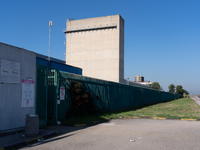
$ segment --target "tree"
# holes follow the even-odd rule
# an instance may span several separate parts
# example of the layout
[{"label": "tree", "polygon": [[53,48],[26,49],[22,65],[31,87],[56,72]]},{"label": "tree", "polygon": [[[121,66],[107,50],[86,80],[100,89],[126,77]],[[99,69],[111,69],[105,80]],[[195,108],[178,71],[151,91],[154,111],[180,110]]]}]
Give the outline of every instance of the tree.
[{"label": "tree", "polygon": [[158,90],[160,90],[160,84],[157,82],[153,82],[152,84],[152,88]]},{"label": "tree", "polygon": [[93,99],[92,94],[87,92],[83,84],[79,82],[75,81],[74,81],[70,83],[70,87],[69,91],[71,99],[71,105],[70,109],[66,114],[66,116],[67,118],[72,117],[83,117],[88,115],[95,114],[96,112],[96,108],[93,102]]},{"label": "tree", "polygon": [[183,88],[183,93],[185,93],[185,95],[189,95],[189,92],[184,89]]},{"label": "tree", "polygon": [[184,97],[183,96],[184,91],[182,86],[181,85],[177,85],[176,88],[176,93],[181,95],[180,96],[180,97]]},{"label": "tree", "polygon": [[169,90],[169,92],[174,93],[175,93],[175,85],[174,84],[170,84],[172,85],[168,86]]}]

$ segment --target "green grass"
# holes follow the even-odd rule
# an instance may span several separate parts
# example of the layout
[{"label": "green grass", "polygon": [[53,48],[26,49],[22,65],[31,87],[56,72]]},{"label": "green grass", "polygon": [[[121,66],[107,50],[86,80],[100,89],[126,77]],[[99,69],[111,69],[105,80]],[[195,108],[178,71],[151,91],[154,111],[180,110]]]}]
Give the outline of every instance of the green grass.
[{"label": "green grass", "polygon": [[200,106],[199,106],[190,98],[182,98],[180,99],[174,100],[169,102],[161,103],[141,108],[133,108],[130,110],[125,109],[109,112],[107,114],[97,115],[88,116],[83,118],[77,117],[79,118],[72,118],[62,121],[63,124],[84,124],[89,123],[100,120],[105,119],[114,118],[112,119],[123,118],[129,118],[134,116],[137,117],[156,117],[171,118],[194,119],[200,119]]}]

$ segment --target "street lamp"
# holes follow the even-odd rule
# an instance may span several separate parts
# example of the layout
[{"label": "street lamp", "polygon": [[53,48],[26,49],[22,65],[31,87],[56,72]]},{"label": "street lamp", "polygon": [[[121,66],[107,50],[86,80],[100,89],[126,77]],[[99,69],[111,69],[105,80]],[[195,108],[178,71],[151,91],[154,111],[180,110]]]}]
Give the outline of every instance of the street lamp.
[{"label": "street lamp", "polygon": [[48,57],[48,61],[50,61],[50,39],[51,31],[51,27],[53,24],[53,22],[51,21],[49,21],[49,50]]},{"label": "street lamp", "polygon": [[126,78],[128,82],[127,84],[129,85],[129,77],[126,77]]}]

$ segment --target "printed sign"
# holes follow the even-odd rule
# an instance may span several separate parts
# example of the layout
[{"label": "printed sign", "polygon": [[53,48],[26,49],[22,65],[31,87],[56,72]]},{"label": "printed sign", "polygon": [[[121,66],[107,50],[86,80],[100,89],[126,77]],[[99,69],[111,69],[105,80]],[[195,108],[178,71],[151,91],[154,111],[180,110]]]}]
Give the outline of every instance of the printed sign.
[{"label": "printed sign", "polygon": [[0,59],[0,82],[9,83],[20,83],[20,63],[12,61],[4,60],[5,59]]},{"label": "printed sign", "polygon": [[57,100],[57,104],[60,104],[60,100]]},{"label": "printed sign", "polygon": [[65,88],[64,87],[60,87],[60,100],[65,100]]},{"label": "printed sign", "polygon": [[34,107],[34,81],[30,80],[22,80],[22,107]]}]

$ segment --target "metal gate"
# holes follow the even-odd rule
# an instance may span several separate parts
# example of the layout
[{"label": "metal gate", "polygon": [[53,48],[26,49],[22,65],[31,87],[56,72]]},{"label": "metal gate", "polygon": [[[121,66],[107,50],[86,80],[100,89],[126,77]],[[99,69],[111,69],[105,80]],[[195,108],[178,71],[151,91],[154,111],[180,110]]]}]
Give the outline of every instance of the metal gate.
[{"label": "metal gate", "polygon": [[47,124],[55,124],[57,121],[57,105],[56,101],[57,85],[57,70],[53,68],[48,67],[39,65],[37,65],[37,71],[36,93],[36,105],[35,103],[36,109],[36,114],[38,114],[40,122],[40,126],[47,126]]}]

